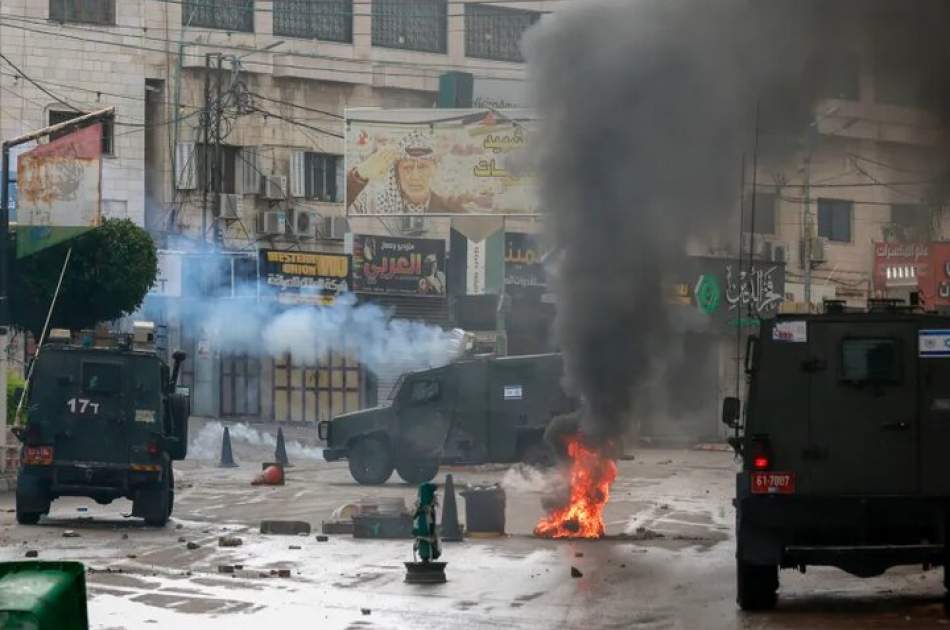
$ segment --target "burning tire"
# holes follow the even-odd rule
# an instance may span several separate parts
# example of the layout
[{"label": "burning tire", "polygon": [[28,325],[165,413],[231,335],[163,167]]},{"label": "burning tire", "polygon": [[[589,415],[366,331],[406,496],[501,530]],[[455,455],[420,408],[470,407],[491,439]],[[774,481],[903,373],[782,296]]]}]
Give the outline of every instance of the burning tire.
[{"label": "burning tire", "polygon": [[402,462],[396,466],[397,473],[402,480],[408,484],[415,485],[430,481],[437,475],[440,464],[436,461],[417,460],[409,462]]},{"label": "burning tire", "polygon": [[391,476],[394,468],[391,452],[387,444],[378,438],[369,437],[358,440],[350,450],[348,456],[349,469],[352,477],[361,485],[377,485],[386,483]]}]

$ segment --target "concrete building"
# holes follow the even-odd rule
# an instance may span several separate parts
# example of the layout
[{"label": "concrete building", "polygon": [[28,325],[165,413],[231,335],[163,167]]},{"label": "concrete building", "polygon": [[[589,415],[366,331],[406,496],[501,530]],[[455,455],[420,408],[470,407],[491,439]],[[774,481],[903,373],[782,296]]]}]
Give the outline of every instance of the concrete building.
[{"label": "concrete building", "polygon": [[[285,421],[311,421],[373,402],[380,388],[360,366],[341,356],[315,370],[295,364],[291,356],[270,360],[221,354],[199,330],[189,330],[182,316],[190,301],[206,298],[207,283],[228,285],[228,298],[255,299],[239,288],[243,280],[257,279],[256,249],[342,253],[347,232],[443,239],[449,245],[449,220],[364,219],[347,222],[343,205],[343,110],[355,107],[435,107],[441,75],[453,71],[473,74],[476,97],[496,105],[520,99],[524,71],[520,36],[559,0],[481,3],[468,0],[205,0],[120,2],[116,0],[10,0],[0,5],[0,135],[6,138],[70,118],[73,112],[114,106],[116,113],[104,140],[102,187],[104,217],[126,217],[151,231],[171,262],[159,287],[145,304],[146,315],[160,321],[164,348],[183,346],[194,356],[184,378],[194,389],[195,412],[200,415],[260,417]],[[448,323],[447,299],[421,314],[395,299],[395,311]],[[209,250],[227,253],[225,268],[198,253]]]}]

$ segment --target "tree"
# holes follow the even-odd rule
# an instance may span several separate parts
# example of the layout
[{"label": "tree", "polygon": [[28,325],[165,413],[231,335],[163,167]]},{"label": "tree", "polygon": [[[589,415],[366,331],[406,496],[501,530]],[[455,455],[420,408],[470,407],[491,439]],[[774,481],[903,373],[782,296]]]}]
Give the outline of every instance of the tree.
[{"label": "tree", "polygon": [[68,248],[72,246],[72,253],[50,326],[76,330],[94,327],[99,322],[116,319],[136,310],[155,281],[158,269],[156,246],[148,233],[127,219],[106,219],[100,226],[70,241],[12,262],[10,306],[13,323],[32,332],[37,338],[41,332]]}]

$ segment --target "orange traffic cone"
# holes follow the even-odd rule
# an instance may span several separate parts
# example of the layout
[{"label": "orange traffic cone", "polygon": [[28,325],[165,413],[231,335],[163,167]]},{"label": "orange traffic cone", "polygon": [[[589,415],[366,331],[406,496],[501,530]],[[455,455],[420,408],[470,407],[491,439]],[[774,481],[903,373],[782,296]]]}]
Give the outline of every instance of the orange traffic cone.
[{"label": "orange traffic cone", "polygon": [[252,485],[284,485],[284,476],[283,467],[278,464],[268,463],[264,465],[262,473],[256,476],[252,482]]}]

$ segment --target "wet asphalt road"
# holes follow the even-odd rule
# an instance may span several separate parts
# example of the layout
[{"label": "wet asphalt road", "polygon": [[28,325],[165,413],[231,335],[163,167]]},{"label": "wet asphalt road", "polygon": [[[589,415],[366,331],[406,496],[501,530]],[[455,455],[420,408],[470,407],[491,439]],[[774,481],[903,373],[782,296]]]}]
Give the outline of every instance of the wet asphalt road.
[{"label": "wet asphalt road", "polygon": [[[263,536],[256,532],[261,518],[308,520],[316,531],[336,507],[364,496],[402,497],[410,504],[414,491],[394,478],[383,488],[360,487],[350,480],[345,464],[321,462],[315,449],[290,448],[293,464],[284,487],[252,487],[249,483],[269,454],[266,448],[234,442],[240,468],[218,469],[209,453],[194,449],[199,457],[176,466],[176,508],[172,522],[164,529],[147,528],[136,519],[122,517],[132,507],[124,500],[105,507],[82,499],[60,499],[37,528],[15,525],[12,494],[0,495],[0,559],[21,559],[27,549],[38,549],[40,559],[75,559],[86,563],[92,628],[264,628],[277,623],[283,628],[722,628],[924,628],[950,625],[943,613],[941,570],[895,569],[878,578],[862,580],[832,569],[809,569],[807,575],[783,571],[778,610],[764,614],[742,614],[734,606],[733,463],[730,452],[644,450],[632,461],[622,461],[607,513],[608,540],[574,542],[538,540],[529,535],[541,511],[539,499],[540,480],[529,471],[496,467],[452,470],[457,484],[503,481],[507,491],[507,537],[445,544],[449,583],[426,587],[404,585],[402,563],[412,553],[409,541],[370,541],[332,535],[329,542],[317,542],[314,537]],[[217,547],[217,538],[227,532],[242,537],[244,545],[234,548]],[[290,578],[271,577],[271,569],[291,569]],[[232,574],[219,573],[221,565],[242,566]],[[570,578],[572,565],[584,576]],[[62,537],[67,528],[80,536]],[[465,501],[458,497],[463,521]]]}]

